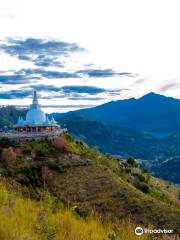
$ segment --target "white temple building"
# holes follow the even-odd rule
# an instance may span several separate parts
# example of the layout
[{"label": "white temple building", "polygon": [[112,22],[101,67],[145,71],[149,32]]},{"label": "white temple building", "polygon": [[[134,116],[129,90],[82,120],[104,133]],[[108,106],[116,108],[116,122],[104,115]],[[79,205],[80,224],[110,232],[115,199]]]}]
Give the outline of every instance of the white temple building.
[{"label": "white temple building", "polygon": [[50,132],[59,129],[60,127],[54,119],[53,116],[50,120],[48,116],[46,116],[46,115],[41,108],[41,106],[39,105],[36,91],[34,91],[34,94],[32,104],[31,103],[30,108],[28,111],[26,115],[26,119],[25,120],[21,117],[19,117],[17,122],[15,126],[14,127],[15,131],[20,132],[32,133],[33,132]]},{"label": "white temple building", "polygon": [[54,137],[59,135],[63,132],[67,131],[67,129],[63,129],[54,119],[52,116],[51,119],[45,114],[41,108],[40,104],[38,102],[37,93],[34,89],[34,93],[33,100],[26,115],[26,119],[23,119],[20,115],[19,117],[16,124],[14,126],[14,130],[4,133],[0,133],[0,137],[7,137],[15,140],[18,139],[40,139],[46,137]]}]

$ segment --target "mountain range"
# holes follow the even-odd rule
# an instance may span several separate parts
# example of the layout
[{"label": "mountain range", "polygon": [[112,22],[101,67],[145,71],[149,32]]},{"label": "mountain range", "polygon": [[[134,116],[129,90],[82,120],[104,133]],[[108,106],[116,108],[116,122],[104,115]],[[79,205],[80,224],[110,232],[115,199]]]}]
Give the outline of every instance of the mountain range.
[{"label": "mountain range", "polygon": [[[123,100],[113,101],[104,104],[96,107],[75,111],[64,114],[62,114],[66,116],[70,114],[77,115],[82,115],[90,117],[98,121],[123,127],[133,129],[144,132],[146,132],[158,137],[163,137],[175,132],[180,131],[180,100],[165,96],[154,93],[150,93],[138,99],[132,98]],[[53,115],[57,117],[61,115],[57,114]]]}]

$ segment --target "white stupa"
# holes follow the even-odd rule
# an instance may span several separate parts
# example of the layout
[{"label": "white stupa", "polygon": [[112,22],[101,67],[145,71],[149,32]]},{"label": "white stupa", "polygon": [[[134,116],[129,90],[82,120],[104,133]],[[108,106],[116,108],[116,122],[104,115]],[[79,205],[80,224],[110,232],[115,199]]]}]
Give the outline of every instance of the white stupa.
[{"label": "white stupa", "polygon": [[14,127],[15,131],[20,132],[27,132],[25,133],[32,132],[36,132],[53,131],[59,129],[60,127],[54,119],[53,116],[50,120],[49,118],[43,111],[41,108],[40,104],[38,102],[37,93],[34,89],[34,94],[32,103],[26,115],[26,119],[25,120],[21,117],[19,117],[17,122],[15,126]]}]

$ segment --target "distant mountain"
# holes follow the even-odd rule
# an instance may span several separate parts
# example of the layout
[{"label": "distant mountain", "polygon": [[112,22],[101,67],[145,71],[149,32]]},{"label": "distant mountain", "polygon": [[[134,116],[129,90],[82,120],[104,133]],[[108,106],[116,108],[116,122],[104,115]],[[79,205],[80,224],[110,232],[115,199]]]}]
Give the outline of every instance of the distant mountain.
[{"label": "distant mountain", "polygon": [[[154,93],[150,93],[138,99],[132,98],[125,100],[112,101],[96,107],[87,109],[80,110],[64,114],[65,115],[73,114],[76,115],[83,115],[88,116],[102,122],[120,126],[150,133],[156,136],[161,137],[175,132],[180,131],[180,100],[165,96]],[[56,119],[61,116],[60,114],[55,114]]]}]

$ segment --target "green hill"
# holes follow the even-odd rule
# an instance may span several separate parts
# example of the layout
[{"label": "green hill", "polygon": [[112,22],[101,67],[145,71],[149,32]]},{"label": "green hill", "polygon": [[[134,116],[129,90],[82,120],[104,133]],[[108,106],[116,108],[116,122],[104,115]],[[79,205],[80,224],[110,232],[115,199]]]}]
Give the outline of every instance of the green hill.
[{"label": "green hill", "polygon": [[[94,214],[98,214],[102,220],[102,223],[107,221],[114,225],[129,221],[135,226],[139,225],[144,226],[152,225],[156,228],[164,228],[173,229],[179,232],[180,228],[179,189],[172,184],[155,178],[145,171],[139,168],[131,157],[126,161],[121,161],[114,159],[109,155],[100,154],[96,149],[91,149],[86,145],[80,141],[72,139],[69,135],[66,134],[54,140],[47,139],[42,141],[18,142],[11,142],[7,139],[1,139],[0,144],[0,148],[1,156],[0,161],[1,177],[2,181],[6,183],[7,188],[14,192],[19,192],[24,196],[39,201],[45,192],[49,192],[54,200],[53,206],[56,210],[60,204],[68,209],[72,207],[80,218],[85,219]],[[90,238],[88,239],[103,239],[105,238]],[[61,238],[51,238],[55,240]],[[3,238],[9,240],[12,238]],[[120,237],[116,239],[124,239]],[[114,227],[113,230],[118,229]]]}]

